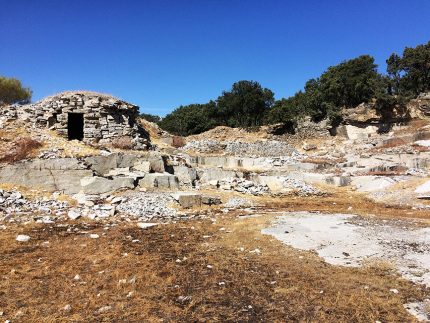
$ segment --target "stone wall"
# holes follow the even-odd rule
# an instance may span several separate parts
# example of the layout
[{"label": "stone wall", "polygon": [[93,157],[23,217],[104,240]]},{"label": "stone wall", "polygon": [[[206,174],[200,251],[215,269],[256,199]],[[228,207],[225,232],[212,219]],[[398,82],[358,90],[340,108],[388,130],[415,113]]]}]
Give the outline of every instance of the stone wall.
[{"label": "stone wall", "polygon": [[4,114],[9,120],[16,119],[25,120],[32,123],[38,127],[46,127],[56,131],[64,137],[68,137],[68,119],[69,113],[78,113],[83,114],[84,122],[84,132],[83,140],[87,142],[94,142],[107,143],[116,138],[125,137],[132,137],[139,145],[144,146],[148,144],[145,132],[136,122],[139,112],[138,106],[126,102],[107,95],[91,92],[65,92],[44,99],[34,104],[22,106],[12,106],[5,109]]}]

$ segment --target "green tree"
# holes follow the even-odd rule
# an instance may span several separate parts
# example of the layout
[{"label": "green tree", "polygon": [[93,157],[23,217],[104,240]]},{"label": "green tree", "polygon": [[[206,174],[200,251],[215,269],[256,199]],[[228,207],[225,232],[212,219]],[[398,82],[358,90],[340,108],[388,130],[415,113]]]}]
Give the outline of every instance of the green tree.
[{"label": "green tree", "polygon": [[217,126],[216,105],[215,101],[211,101],[206,104],[193,104],[185,106],[181,106],[165,117],[159,122],[161,128],[174,134],[184,136],[204,132]]},{"label": "green tree", "polygon": [[9,78],[0,76],[0,105],[18,103],[18,102],[27,103],[31,101],[32,91],[28,88],[24,88],[19,80],[14,78]]},{"label": "green tree", "polygon": [[349,60],[328,68],[320,77],[320,88],[323,97],[323,101],[331,104],[336,107],[354,107],[363,102],[367,102],[373,98],[381,84],[381,77],[377,71],[377,66],[374,62],[374,58],[368,55],[363,55],[353,59]]},{"label": "green tree", "polygon": [[405,48],[401,57],[393,53],[387,61],[387,71],[393,83],[396,84],[395,93],[396,94],[404,96],[415,96],[422,92],[430,91],[430,40],[427,44],[419,45],[414,48]]},{"label": "green tree", "polygon": [[259,126],[263,124],[265,115],[267,111],[274,104],[274,95],[272,91],[266,88],[263,88],[258,82],[242,80],[238,82],[234,83],[230,91],[225,91],[217,98],[218,114],[222,124],[233,127],[246,127]]}]

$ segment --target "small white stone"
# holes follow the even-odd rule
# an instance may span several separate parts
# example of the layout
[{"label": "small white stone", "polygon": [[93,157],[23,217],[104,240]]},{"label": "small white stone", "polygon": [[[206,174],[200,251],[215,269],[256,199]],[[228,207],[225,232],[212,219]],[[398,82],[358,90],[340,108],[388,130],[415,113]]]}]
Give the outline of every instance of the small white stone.
[{"label": "small white stone", "polygon": [[214,267],[211,265],[207,265],[207,268],[212,269]]},{"label": "small white stone", "polygon": [[98,239],[99,237],[99,235],[97,234],[90,234],[90,238],[93,239]]},{"label": "small white stone", "polygon": [[145,229],[150,227],[155,226],[158,224],[156,223],[137,223],[137,226],[142,229]]},{"label": "small white stone", "polygon": [[68,304],[63,307],[63,311],[68,312],[70,312],[72,308],[70,304]]},{"label": "small white stone", "polygon": [[400,292],[396,289],[390,289],[390,293],[391,292],[395,294],[398,294]]},{"label": "small white stone", "polygon": [[68,216],[71,220],[75,220],[79,218],[81,215],[81,214],[77,212],[78,211],[71,209],[73,210],[69,210],[68,215]]},{"label": "small white stone", "polygon": [[30,237],[26,235],[19,235],[16,237],[16,241],[23,242],[28,242],[30,239]]},{"label": "small white stone", "polygon": [[80,275],[78,274],[74,276],[76,277],[72,278],[77,281],[81,279]]},{"label": "small white stone", "polygon": [[100,313],[104,313],[112,309],[112,307],[110,306],[104,306],[100,308],[97,310],[97,313],[102,314]]}]

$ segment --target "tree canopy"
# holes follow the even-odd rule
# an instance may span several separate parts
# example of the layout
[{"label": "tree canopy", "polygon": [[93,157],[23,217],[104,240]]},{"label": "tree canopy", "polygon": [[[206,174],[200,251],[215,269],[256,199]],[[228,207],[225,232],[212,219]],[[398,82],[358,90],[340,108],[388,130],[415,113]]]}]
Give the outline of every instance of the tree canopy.
[{"label": "tree canopy", "polygon": [[430,42],[413,48],[405,48],[402,55],[392,54],[387,60],[387,74],[379,73],[373,57],[368,55],[363,55],[329,67],[318,77],[307,80],[303,90],[288,98],[274,99],[274,94],[270,89],[262,87],[258,82],[242,80],[234,83],[229,91],[224,91],[217,99],[206,104],[194,104],[186,106],[181,106],[165,117],[159,123],[162,128],[175,134],[184,135],[196,134],[220,125],[235,127],[252,127],[266,124],[281,123],[288,124],[295,123],[303,117],[308,116],[317,121],[327,118],[335,123],[340,120],[342,108],[352,108],[362,103],[366,103],[375,100],[375,108],[381,116],[389,116],[394,107],[423,92],[430,91]]},{"label": "tree canopy", "polygon": [[9,78],[0,76],[0,105],[5,104],[11,104],[20,102],[27,103],[31,101],[32,91],[28,88],[24,88],[19,80],[14,78]]},{"label": "tree canopy", "polygon": [[406,96],[406,95],[413,96],[425,92],[430,91],[430,41],[426,44],[416,46],[418,47],[412,48],[406,47],[403,52],[402,57],[394,53],[387,59],[387,71],[392,83],[391,83],[394,94]]}]

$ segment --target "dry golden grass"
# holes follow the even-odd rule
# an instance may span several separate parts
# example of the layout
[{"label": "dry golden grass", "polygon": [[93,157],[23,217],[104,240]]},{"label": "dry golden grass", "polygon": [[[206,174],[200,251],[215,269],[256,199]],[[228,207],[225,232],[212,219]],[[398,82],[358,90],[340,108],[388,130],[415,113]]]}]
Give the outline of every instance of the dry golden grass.
[{"label": "dry golden grass", "polygon": [[[402,304],[414,299],[423,299],[425,291],[397,278],[385,269],[368,267],[361,269],[344,268],[328,265],[311,253],[298,251],[284,246],[271,238],[260,234],[259,230],[273,219],[270,215],[238,221],[232,213],[214,225],[209,221],[193,221],[155,227],[145,230],[138,229],[132,225],[123,225],[105,230],[99,225],[82,223],[69,230],[65,227],[43,226],[13,227],[0,232],[0,310],[5,312],[4,319],[26,322],[73,322],[119,321],[126,322],[159,321],[202,322],[254,321],[277,322],[371,322],[377,320],[388,322],[410,322],[414,320],[404,311]],[[33,238],[27,243],[19,243],[14,240],[17,233],[25,233]],[[96,313],[102,306],[113,306],[106,313]],[[89,239],[88,232],[100,234],[100,239]],[[399,294],[389,293],[390,288],[399,289]],[[62,309],[68,304],[72,306],[70,313]],[[249,253],[259,247],[261,254]],[[77,274],[81,280],[73,280]]]}]

